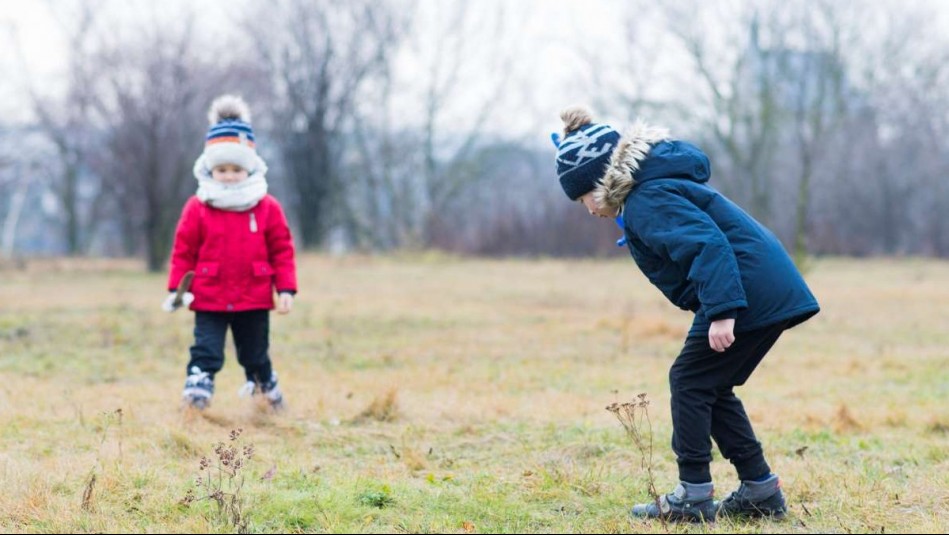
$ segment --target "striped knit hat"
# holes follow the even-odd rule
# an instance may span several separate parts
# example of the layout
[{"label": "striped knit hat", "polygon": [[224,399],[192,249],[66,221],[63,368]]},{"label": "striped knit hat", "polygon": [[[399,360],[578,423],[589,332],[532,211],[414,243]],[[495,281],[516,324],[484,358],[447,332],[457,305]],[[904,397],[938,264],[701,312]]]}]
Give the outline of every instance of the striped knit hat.
[{"label": "striped knit hat", "polygon": [[240,97],[232,95],[222,95],[213,101],[208,114],[208,118],[211,125],[207,133],[204,151],[204,161],[209,170],[219,165],[226,164],[236,164],[251,173],[255,171],[258,159],[255,147],[255,140],[252,128],[250,124],[250,114],[248,106]]},{"label": "striped knit hat", "polygon": [[577,106],[565,109],[561,114],[564,125],[564,136],[561,142],[556,137],[554,142],[558,149],[556,160],[558,176],[563,190],[571,200],[575,200],[594,189],[603,177],[613,151],[619,143],[620,137],[619,133],[608,125],[592,123],[590,111],[585,108]]}]

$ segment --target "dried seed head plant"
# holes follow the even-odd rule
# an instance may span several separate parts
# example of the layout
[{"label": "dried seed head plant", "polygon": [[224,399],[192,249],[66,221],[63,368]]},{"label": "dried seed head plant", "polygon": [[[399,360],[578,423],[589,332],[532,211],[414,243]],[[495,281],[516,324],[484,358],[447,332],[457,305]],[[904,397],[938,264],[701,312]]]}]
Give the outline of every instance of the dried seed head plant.
[{"label": "dried seed head plant", "polygon": [[641,467],[646,472],[648,487],[648,492],[658,508],[660,504],[660,496],[656,489],[653,467],[653,433],[648,408],[650,403],[646,393],[639,393],[634,401],[621,403],[615,402],[607,406],[606,410],[614,414],[620,423],[639,454]]},{"label": "dried seed head plant", "polygon": [[230,445],[220,441],[214,448],[215,457],[213,460],[203,455],[199,462],[199,473],[194,482],[195,488],[200,489],[196,493],[194,488],[189,489],[179,503],[186,507],[197,501],[212,501],[217,505],[215,518],[220,524],[234,528],[239,533],[248,533],[249,523],[243,491],[245,482],[244,469],[255,454],[254,445],[243,445],[238,443],[243,430],[239,428],[230,432],[229,437]]}]

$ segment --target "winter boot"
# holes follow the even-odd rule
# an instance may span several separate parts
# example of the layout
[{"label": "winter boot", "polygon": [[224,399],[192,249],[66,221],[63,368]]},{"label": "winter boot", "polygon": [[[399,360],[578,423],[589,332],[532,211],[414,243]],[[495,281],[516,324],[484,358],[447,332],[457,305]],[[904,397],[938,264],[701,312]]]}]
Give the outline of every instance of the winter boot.
[{"label": "winter boot", "polygon": [[712,482],[699,484],[680,482],[673,492],[660,497],[658,505],[654,502],[635,505],[630,512],[632,516],[640,518],[661,518],[671,521],[704,522],[714,522],[716,509],[713,497],[714,488]]},{"label": "winter boot", "polygon": [[188,405],[195,408],[203,410],[209,406],[213,395],[214,387],[213,380],[209,373],[201,371],[199,367],[193,366],[191,369],[191,374],[187,377],[182,395],[184,402]]},{"label": "winter boot", "polygon": [[773,474],[763,481],[743,480],[737,491],[733,492],[719,504],[718,515],[722,517],[737,518],[757,518],[768,517],[779,520],[784,518],[788,512],[784,496],[780,486],[780,481],[777,475]]},{"label": "winter boot", "polygon": [[278,411],[284,409],[284,404],[282,392],[279,387],[276,373],[272,373],[270,379],[263,383],[257,383],[248,380],[238,393],[241,397],[252,395],[262,394],[272,408]]}]

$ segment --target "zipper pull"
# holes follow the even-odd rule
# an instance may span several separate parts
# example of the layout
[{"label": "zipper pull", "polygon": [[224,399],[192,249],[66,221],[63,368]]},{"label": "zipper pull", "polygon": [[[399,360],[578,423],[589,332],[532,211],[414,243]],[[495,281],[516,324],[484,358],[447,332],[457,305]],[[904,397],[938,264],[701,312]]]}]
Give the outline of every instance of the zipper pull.
[{"label": "zipper pull", "polygon": [[258,231],[258,227],[255,215],[255,213],[251,212],[250,215],[250,230],[252,233],[256,233]]}]

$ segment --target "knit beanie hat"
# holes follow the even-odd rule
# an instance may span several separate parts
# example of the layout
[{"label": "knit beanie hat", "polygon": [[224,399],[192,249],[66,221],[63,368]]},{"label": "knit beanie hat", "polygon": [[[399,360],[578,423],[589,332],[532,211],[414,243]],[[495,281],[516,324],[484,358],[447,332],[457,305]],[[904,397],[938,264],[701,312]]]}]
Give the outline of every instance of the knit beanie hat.
[{"label": "knit beanie hat", "polygon": [[205,164],[209,170],[221,164],[236,164],[253,174],[258,161],[253,131],[250,122],[250,114],[248,106],[240,97],[232,95],[222,95],[212,102],[208,115],[210,127],[207,133],[203,157]]},{"label": "knit beanie hat", "polygon": [[554,142],[558,149],[556,161],[558,176],[562,187],[569,198],[575,200],[594,189],[604,175],[612,152],[618,144],[620,137],[619,133],[608,125],[593,123],[589,110],[582,107],[570,107],[561,112],[561,118],[564,122],[564,137],[561,141],[554,135]]}]

